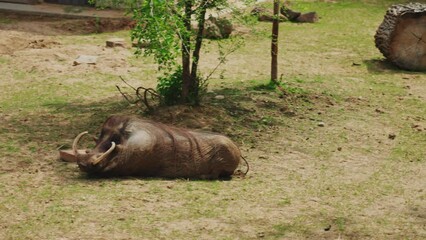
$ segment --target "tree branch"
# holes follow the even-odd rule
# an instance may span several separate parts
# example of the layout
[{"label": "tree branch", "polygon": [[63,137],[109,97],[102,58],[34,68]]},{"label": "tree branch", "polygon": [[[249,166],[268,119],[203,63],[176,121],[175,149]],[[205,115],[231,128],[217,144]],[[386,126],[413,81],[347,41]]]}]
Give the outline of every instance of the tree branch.
[{"label": "tree branch", "polygon": [[[198,16],[198,30],[196,38],[196,41],[194,49],[192,62],[191,77],[191,82],[193,86],[192,87],[194,91],[194,96],[198,96],[198,84],[197,78],[198,64],[200,56],[200,50],[202,45],[204,26],[205,22],[206,8],[202,8]],[[206,2],[208,2],[208,0],[204,0],[201,4],[205,6]]]},{"label": "tree branch", "polygon": [[[117,84],[116,87],[120,93],[125,99],[128,103],[138,105],[139,102],[141,102],[145,105],[146,109],[150,112],[151,112],[155,109],[149,104],[148,97],[149,99],[148,94],[151,96],[151,100],[154,100],[154,98],[158,98],[161,103],[161,95],[158,94],[154,89],[150,88],[141,87],[135,88],[128,83],[120,76],[120,79],[127,85],[134,90],[135,90],[135,94],[137,98],[138,99],[134,99],[126,93],[123,92]],[[141,91],[143,91],[143,95],[142,96]]]}]

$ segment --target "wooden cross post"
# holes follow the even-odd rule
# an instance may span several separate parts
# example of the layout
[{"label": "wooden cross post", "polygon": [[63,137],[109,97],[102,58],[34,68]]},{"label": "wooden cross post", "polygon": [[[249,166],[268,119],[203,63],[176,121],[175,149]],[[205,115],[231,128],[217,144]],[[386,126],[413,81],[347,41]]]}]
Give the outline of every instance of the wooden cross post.
[{"label": "wooden cross post", "polygon": [[271,55],[272,59],[271,64],[271,81],[275,82],[276,84],[278,81],[278,58],[277,60],[278,54],[278,44],[279,24],[279,14],[280,4],[279,0],[274,0],[273,20],[272,33]]}]

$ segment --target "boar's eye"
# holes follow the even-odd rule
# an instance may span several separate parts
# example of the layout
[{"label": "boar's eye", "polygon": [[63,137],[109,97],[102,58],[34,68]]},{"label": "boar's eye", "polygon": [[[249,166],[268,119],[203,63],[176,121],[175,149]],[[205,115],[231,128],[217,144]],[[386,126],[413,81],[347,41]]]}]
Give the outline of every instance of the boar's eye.
[{"label": "boar's eye", "polygon": [[119,135],[115,135],[115,133],[111,138],[111,142],[113,142],[118,145],[119,144],[121,143],[121,137]]}]

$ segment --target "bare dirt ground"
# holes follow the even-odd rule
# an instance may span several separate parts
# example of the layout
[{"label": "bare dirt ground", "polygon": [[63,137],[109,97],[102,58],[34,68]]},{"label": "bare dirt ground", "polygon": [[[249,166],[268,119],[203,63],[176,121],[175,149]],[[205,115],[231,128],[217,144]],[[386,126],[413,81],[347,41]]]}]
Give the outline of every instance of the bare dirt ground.
[{"label": "bare dirt ground", "polygon": [[[0,239],[407,239],[426,239],[426,78],[424,73],[406,72],[394,68],[382,60],[371,39],[385,9],[382,5],[373,5],[369,8],[326,1],[322,3],[299,5],[306,8],[316,7],[323,19],[316,25],[281,24],[281,32],[288,32],[280,40],[280,67],[288,92],[284,95],[267,87],[269,63],[269,24],[257,24],[246,38],[245,43],[211,79],[209,90],[201,107],[175,107],[161,108],[152,115],[147,115],[135,106],[129,106],[115,89],[116,84],[123,86],[118,77],[122,76],[135,86],[155,87],[156,67],[151,58],[134,58],[129,39],[127,48],[105,48],[105,40],[115,36],[128,38],[127,23],[113,22],[98,25],[86,20],[64,20],[48,18],[24,18],[12,15],[0,15],[0,70],[2,74],[0,84]],[[90,178],[80,173],[75,165],[58,161],[57,149],[69,147],[76,134],[84,130],[96,132],[101,123],[111,114],[138,114],[166,123],[224,133],[236,141],[249,161],[251,170],[246,178],[235,178],[230,181],[198,181],[130,178],[120,179],[102,179]],[[216,43],[212,41],[206,45],[202,67],[207,73],[217,62]],[[74,58],[82,54],[99,56],[96,65],[73,65]],[[360,14],[355,22],[351,14]],[[225,99],[215,99],[216,95],[223,95]]]}]

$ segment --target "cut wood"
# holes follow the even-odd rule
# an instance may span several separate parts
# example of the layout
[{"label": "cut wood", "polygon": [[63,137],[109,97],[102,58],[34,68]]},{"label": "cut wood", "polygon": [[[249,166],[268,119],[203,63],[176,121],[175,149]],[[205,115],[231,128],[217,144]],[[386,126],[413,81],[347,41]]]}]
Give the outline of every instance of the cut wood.
[{"label": "cut wood", "polygon": [[[280,7],[280,11],[279,20],[281,22],[288,21],[300,23],[313,23],[318,22],[319,18],[318,14],[316,12],[312,12],[304,13],[294,11],[285,5]],[[258,21],[260,21],[273,22],[274,18],[274,15],[272,11],[263,7],[258,7],[257,5],[251,12],[251,14],[258,17]]]},{"label": "cut wood", "polygon": [[318,22],[319,18],[317,13],[316,12],[312,12],[304,13],[294,11],[285,6],[286,5],[282,6],[280,10],[281,14],[293,22],[306,23],[313,23]]},{"label": "cut wood", "polygon": [[111,38],[106,41],[106,47],[114,48],[115,47],[125,47],[126,43],[125,45],[125,40],[121,38]]},{"label": "cut wood", "polygon": [[[258,21],[267,22],[272,22],[274,19],[273,12],[269,9],[267,9],[263,7],[255,7],[251,12],[252,15],[257,16],[258,20]],[[282,22],[289,20],[285,17],[286,16],[281,15],[279,17],[279,21]]]},{"label": "cut wood", "polygon": [[291,21],[295,21],[301,14],[300,12],[296,12],[292,10],[285,6],[282,6],[280,10],[281,14],[288,18]]},{"label": "cut wood", "polygon": [[[67,162],[77,162],[77,159],[73,151],[74,150],[59,150],[59,155],[61,160]],[[82,154],[80,155],[86,154],[86,150],[78,150],[78,154]]]},{"label": "cut wood", "polygon": [[388,9],[382,23],[377,30],[375,37],[375,42],[376,46],[385,57],[391,62],[403,69],[407,70],[422,71],[426,71],[426,4],[418,3],[409,3],[407,4],[402,4],[394,5]]},{"label": "cut wood", "polygon": [[315,12],[309,12],[307,13],[301,14],[300,16],[296,18],[296,22],[305,23],[313,23],[318,22],[319,18],[317,13]]}]

